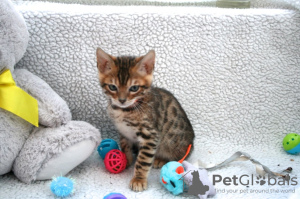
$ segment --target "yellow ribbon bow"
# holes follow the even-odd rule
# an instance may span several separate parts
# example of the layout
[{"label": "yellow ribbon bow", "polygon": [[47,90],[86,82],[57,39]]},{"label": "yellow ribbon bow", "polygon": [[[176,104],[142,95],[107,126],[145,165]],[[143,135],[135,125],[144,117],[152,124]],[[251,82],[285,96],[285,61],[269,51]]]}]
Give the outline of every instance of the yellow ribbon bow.
[{"label": "yellow ribbon bow", "polygon": [[16,86],[16,84],[14,80],[10,71],[11,70],[6,70],[1,74],[0,75],[0,108],[2,108],[20,117],[29,122],[35,126],[38,127],[38,104],[37,100],[20,88]]}]

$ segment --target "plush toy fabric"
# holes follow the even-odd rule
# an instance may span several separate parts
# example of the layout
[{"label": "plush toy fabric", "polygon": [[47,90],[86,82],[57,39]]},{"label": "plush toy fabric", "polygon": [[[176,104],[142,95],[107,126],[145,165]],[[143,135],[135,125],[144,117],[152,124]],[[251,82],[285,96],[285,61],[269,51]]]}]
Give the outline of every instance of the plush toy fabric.
[{"label": "plush toy fabric", "polygon": [[160,177],[160,183],[169,191],[174,195],[178,195],[184,192],[184,185],[182,177],[182,173],[180,173],[176,171],[178,167],[182,167],[182,164],[176,161],[171,161],[167,163],[161,168]]},{"label": "plush toy fabric", "polygon": [[182,164],[185,169],[185,173],[183,175],[184,182],[188,185],[188,194],[197,196],[201,199],[205,199],[209,196],[213,196],[217,193],[214,187],[208,178],[208,174],[207,170],[203,169],[199,169],[185,160]]},{"label": "plush toy fabric", "polygon": [[169,191],[174,195],[178,195],[182,193],[187,190],[189,195],[193,195],[197,196],[201,199],[205,199],[209,196],[215,196],[216,192],[214,187],[208,178],[207,170],[203,169],[199,169],[193,165],[186,161],[181,162],[171,161],[166,164],[161,168],[160,179],[161,184]]},{"label": "plush toy fabric", "polygon": [[30,123],[10,112],[0,108],[0,175],[4,174],[13,170],[14,174],[23,182],[29,183],[35,180],[41,180],[50,179],[54,176],[64,175],[81,163],[93,152],[101,140],[100,132],[91,125],[85,122],[71,120],[71,113],[65,101],[45,82],[41,79],[25,69],[14,70],[14,65],[21,59],[25,52],[28,42],[29,36],[25,22],[21,15],[15,10],[13,4],[8,0],[1,0],[0,6],[0,76],[4,69],[10,70],[17,86],[24,90],[38,101],[39,116],[39,128],[35,127]]},{"label": "plush toy fabric", "polygon": [[1,21],[0,30],[0,62],[1,70],[4,66],[8,69],[13,70],[14,66],[23,56],[28,44],[29,38],[29,34],[26,25],[22,16],[17,12],[9,0],[0,0],[0,23]]}]

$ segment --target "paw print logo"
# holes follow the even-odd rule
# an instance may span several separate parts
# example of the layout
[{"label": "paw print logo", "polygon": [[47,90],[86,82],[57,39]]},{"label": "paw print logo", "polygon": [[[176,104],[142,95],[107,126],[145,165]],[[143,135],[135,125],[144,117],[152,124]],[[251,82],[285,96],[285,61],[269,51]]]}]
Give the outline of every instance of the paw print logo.
[{"label": "paw print logo", "polygon": [[259,175],[257,178],[256,183],[262,186],[263,185],[267,182],[266,181],[265,177]]}]

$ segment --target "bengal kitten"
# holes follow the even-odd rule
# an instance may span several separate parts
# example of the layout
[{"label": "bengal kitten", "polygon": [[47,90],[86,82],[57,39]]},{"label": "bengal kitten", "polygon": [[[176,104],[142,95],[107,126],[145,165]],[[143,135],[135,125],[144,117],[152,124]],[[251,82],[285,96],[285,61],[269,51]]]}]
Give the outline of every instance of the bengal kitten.
[{"label": "bengal kitten", "polygon": [[194,136],[194,132],[191,124],[184,110],[174,96],[166,90],[151,86],[152,82],[155,59],[155,53],[153,50],[148,52],[145,56],[137,57],[131,57],[127,56],[119,57],[115,57],[108,54],[99,48],[96,53],[97,59],[97,65],[99,72],[99,79],[104,92],[108,97],[108,113],[120,133],[120,143],[121,149],[126,155],[128,161],[127,166],[131,165],[133,161],[133,149],[137,147],[139,151],[137,157],[134,170],[134,175],[130,183],[130,188],[135,191],[144,191],[147,187],[147,178],[151,167],[159,168],[169,161],[176,161],[181,159],[185,154],[190,144],[193,144]]}]

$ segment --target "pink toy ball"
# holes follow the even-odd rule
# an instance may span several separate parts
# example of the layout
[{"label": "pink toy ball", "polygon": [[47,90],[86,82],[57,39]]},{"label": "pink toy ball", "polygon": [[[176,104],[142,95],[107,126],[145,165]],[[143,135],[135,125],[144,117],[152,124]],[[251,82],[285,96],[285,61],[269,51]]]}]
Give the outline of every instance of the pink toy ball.
[{"label": "pink toy ball", "polygon": [[114,150],[110,150],[106,155],[104,161],[105,166],[108,171],[112,173],[119,173],[123,171],[126,167],[127,163],[126,155],[124,153],[117,149],[112,149]]}]

